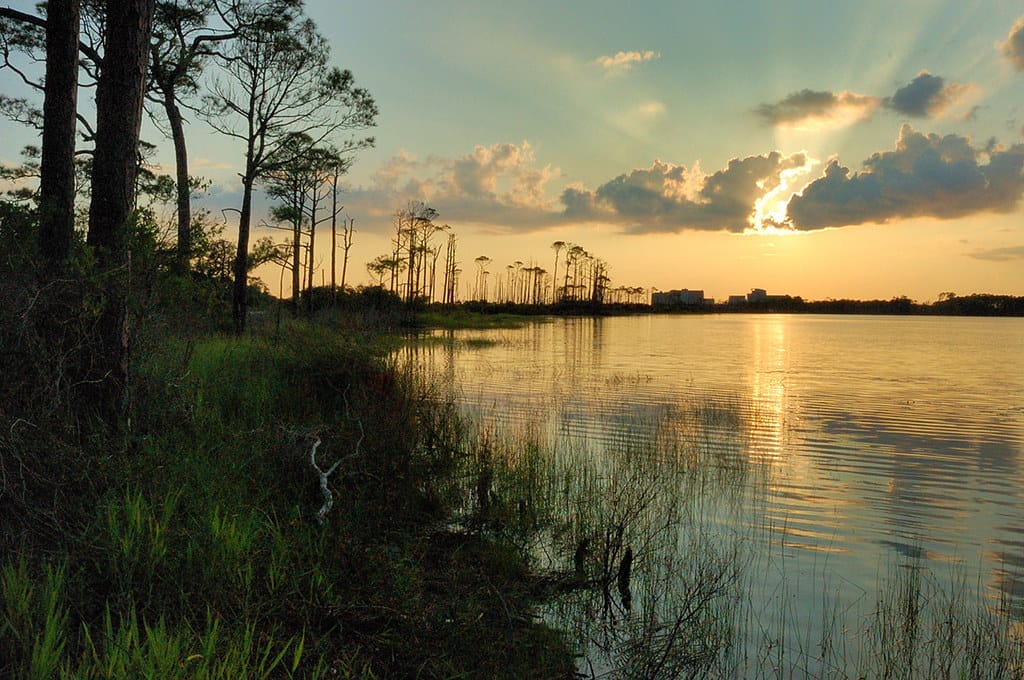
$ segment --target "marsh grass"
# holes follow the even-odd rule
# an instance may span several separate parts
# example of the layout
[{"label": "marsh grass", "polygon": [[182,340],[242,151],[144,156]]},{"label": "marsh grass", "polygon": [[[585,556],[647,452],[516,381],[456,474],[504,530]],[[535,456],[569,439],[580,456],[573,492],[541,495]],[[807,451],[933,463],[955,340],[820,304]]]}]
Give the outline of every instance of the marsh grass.
[{"label": "marsh grass", "polygon": [[[64,490],[80,495],[57,543],[35,534],[6,533],[15,549],[0,559],[0,677],[447,677],[473,675],[566,676],[569,657],[559,637],[528,615],[535,599],[527,586],[526,563],[508,545],[446,530],[444,521],[459,498],[465,455],[463,424],[450,398],[381,358],[384,345],[322,325],[288,321],[241,338],[214,335],[162,341],[157,351],[141,353],[134,369],[132,427],[120,441],[96,440],[109,448],[99,457],[86,440],[82,455],[95,460],[90,487]],[[323,526],[315,520],[323,499],[310,458],[313,438],[322,441],[317,454],[324,470],[338,464],[328,481],[335,502]]]},{"label": "marsh grass", "polygon": [[549,419],[528,419],[502,428],[483,419],[476,433],[463,510],[464,523],[519,545],[530,553],[540,590],[547,594],[544,619],[568,633],[580,657],[577,669],[588,674],[614,673],[628,677],[703,677],[733,643],[735,610],[742,566],[749,561],[744,535],[721,530],[720,516],[706,502],[712,492],[735,500],[742,492],[727,487],[753,483],[765,474],[743,460],[741,437],[723,438],[718,433],[736,426],[742,417],[727,405],[684,403],[641,413],[616,414],[612,403],[587,407],[614,422],[613,436],[603,437],[599,444],[574,430],[552,424],[564,421],[564,412],[546,410]]},{"label": "marsh grass", "polygon": [[[1020,678],[1024,672],[1024,638],[1008,601],[994,602],[961,571],[940,572],[919,560],[883,567],[874,590],[850,592],[848,584],[833,582],[827,555],[808,583],[786,565],[785,527],[757,520],[772,489],[773,461],[760,459],[750,432],[767,414],[740,399],[695,397],[641,412],[608,399],[567,395],[565,403],[540,401],[523,417],[477,409],[460,514],[464,525],[527,549],[545,601],[543,618],[568,636],[577,652],[577,671],[586,677],[856,678]],[[620,576],[627,546],[632,557],[629,579],[620,589]],[[778,578],[766,600],[765,579]]]}]

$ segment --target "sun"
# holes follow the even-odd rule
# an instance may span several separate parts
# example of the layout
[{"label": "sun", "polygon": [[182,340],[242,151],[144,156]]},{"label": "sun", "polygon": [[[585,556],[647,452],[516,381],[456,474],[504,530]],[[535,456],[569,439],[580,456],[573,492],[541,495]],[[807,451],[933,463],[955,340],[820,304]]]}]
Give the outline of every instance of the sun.
[{"label": "sun", "polygon": [[[755,202],[749,233],[787,235],[799,233],[788,225],[787,207],[791,197],[808,185],[806,180],[817,161],[805,152],[800,152],[806,160],[803,165],[780,171],[778,184]],[[762,182],[758,186],[763,188]]]}]

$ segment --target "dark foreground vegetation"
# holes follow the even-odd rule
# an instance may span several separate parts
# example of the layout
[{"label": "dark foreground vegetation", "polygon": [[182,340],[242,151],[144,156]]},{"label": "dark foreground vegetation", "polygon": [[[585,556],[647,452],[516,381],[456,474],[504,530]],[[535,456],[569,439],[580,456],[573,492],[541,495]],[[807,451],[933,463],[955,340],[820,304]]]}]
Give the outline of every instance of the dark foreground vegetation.
[{"label": "dark foreground vegetation", "polygon": [[124,420],[116,427],[89,406],[88,392],[76,376],[94,341],[96,311],[88,261],[62,280],[40,285],[31,270],[32,253],[12,246],[0,272],[0,343],[3,347],[0,392],[0,663],[1,677],[565,677],[571,675],[571,658],[559,636],[533,620],[526,555],[490,531],[449,528],[452,511],[466,503],[472,456],[450,400],[386,363],[383,334],[404,321],[400,303],[373,291],[343,295],[337,308],[300,321],[268,304],[254,312],[251,332],[241,337],[226,334],[230,299],[224,282],[179,275],[158,266],[138,270],[130,299],[135,327]]}]

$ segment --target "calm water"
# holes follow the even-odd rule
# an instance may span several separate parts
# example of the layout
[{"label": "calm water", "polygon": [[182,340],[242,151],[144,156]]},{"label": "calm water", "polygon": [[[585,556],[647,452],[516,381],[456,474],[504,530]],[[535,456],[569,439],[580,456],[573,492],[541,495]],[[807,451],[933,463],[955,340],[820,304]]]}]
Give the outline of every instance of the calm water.
[{"label": "calm water", "polygon": [[442,333],[457,341],[423,354],[422,360],[458,387],[467,409],[500,425],[535,421],[600,442],[636,422],[636,417],[685,401],[702,401],[741,411],[745,435],[739,448],[730,437],[731,452],[770,467],[768,498],[740,521],[773,528],[766,546],[780,557],[759,586],[765,598],[780,597],[777,581],[786,580],[785,597],[814,598],[813,590],[842,590],[844,598],[873,597],[877,579],[890,566],[916,559],[941,570],[957,564],[993,603],[1003,597],[1024,608],[1024,319],[991,319],[777,315],[651,316],[596,319],[557,319],[519,329]]}]

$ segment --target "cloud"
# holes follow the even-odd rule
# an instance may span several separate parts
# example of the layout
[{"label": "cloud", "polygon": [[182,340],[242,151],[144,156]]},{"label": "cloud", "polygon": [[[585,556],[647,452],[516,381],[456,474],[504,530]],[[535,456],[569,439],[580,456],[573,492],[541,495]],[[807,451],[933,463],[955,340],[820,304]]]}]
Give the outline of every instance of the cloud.
[{"label": "cloud", "polygon": [[921,118],[936,117],[942,116],[958,105],[964,103],[974,91],[974,86],[956,83],[946,83],[944,78],[922,71],[908,84],[898,89],[894,95],[884,100],[885,106],[906,116]]},{"label": "cloud", "polygon": [[606,73],[620,73],[629,70],[637,64],[644,62],[656,60],[660,58],[660,53],[649,50],[643,51],[620,51],[612,56],[600,56],[594,62],[605,69]]},{"label": "cloud", "polygon": [[547,184],[561,173],[550,165],[538,166],[532,146],[525,141],[520,144],[501,143],[488,146],[478,145],[469,153],[455,158],[432,156],[422,160],[404,151],[391,159],[374,173],[371,186],[350,190],[348,203],[358,205],[361,211],[380,217],[411,200],[424,201],[439,211],[441,222],[476,221],[509,227],[544,227],[558,218],[559,206],[555,200],[547,195]]},{"label": "cloud", "polygon": [[846,91],[838,93],[806,89],[793,93],[775,103],[763,104],[756,109],[756,113],[767,123],[776,127],[807,130],[843,127],[868,119],[881,102],[879,98]]},{"label": "cloud", "polygon": [[969,138],[955,135],[941,136],[916,132],[910,125],[903,125],[894,150],[875,153],[865,161],[861,172],[853,172],[835,160],[829,162],[822,177],[813,181],[788,202],[787,222],[796,229],[808,230],[923,216],[947,219],[988,212],[1008,213],[1014,210],[1024,192],[1024,143],[1003,150],[991,140],[985,147],[975,147]]},{"label": "cloud", "polygon": [[977,259],[998,262],[1003,262],[1017,260],[1024,260],[1024,246],[1015,246],[1013,247],[1006,247],[980,250],[967,254],[971,257]]},{"label": "cloud", "polygon": [[666,107],[663,102],[655,100],[650,100],[635,107],[634,112],[638,115],[643,117],[652,118],[657,117],[665,113]]},{"label": "cloud", "polygon": [[731,160],[726,168],[707,176],[697,167],[688,170],[685,166],[656,161],[649,168],[637,169],[606,182],[593,191],[577,186],[564,189],[561,198],[566,219],[601,221],[623,224],[628,232],[635,233],[678,231],[685,229],[742,232],[752,227],[756,202],[782,185],[784,172],[807,166],[808,160],[804,153],[785,157],[777,151],[764,155]]},{"label": "cloud", "polygon": [[1019,17],[1011,29],[1005,41],[998,45],[999,49],[1010,61],[1018,71],[1024,71],[1024,17]]}]

